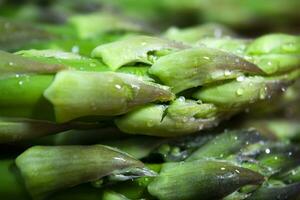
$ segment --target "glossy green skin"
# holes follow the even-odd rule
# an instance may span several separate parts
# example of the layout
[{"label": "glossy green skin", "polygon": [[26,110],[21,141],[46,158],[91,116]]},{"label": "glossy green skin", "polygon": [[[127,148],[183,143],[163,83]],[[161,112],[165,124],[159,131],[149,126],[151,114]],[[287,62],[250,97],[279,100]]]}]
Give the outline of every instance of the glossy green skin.
[{"label": "glossy green skin", "polygon": [[217,50],[204,47],[200,47],[196,48],[193,48],[173,53],[163,57],[153,64],[149,70],[149,72],[159,78],[163,83],[172,87],[174,92],[177,93],[187,89],[205,85],[211,83],[217,82],[217,81],[234,79],[244,74],[262,74],[262,71],[253,64],[248,62],[240,57]]},{"label": "glossy green skin", "polygon": [[259,174],[252,171],[237,167],[225,162],[209,160],[197,160],[192,162],[172,163],[165,163],[158,177],[154,179],[152,183],[148,187],[150,194],[162,200],[169,200],[184,199],[189,200],[196,199],[200,196],[204,199],[218,199],[231,193],[242,186],[249,184],[258,184],[263,181],[263,177]]},{"label": "glossy green skin", "polygon": [[[157,101],[165,102],[173,99],[173,94],[168,88],[155,83],[147,82],[139,79],[135,76],[123,73],[107,72],[100,73],[71,71],[61,71],[57,74],[55,79],[49,87],[44,91],[44,95],[54,106],[56,120],[61,123],[70,121],[83,116],[114,116],[126,113],[127,112],[138,106]],[[77,96],[84,97],[84,99],[78,99]]]},{"label": "glossy green skin", "polygon": [[300,62],[299,50],[300,48],[300,41],[299,36],[295,35],[281,34],[270,34],[259,37],[253,40],[249,40],[232,38],[222,38],[218,39],[212,38],[206,38],[199,40],[196,46],[204,45],[210,48],[218,49],[238,55],[244,58],[248,61],[255,64],[263,71],[268,75],[272,75],[285,73],[290,71],[298,69]]},{"label": "glossy green skin", "polygon": [[208,104],[198,104],[192,101],[191,103],[186,103],[179,104],[173,103],[169,106],[152,104],[142,107],[116,119],[115,122],[119,129],[125,133],[136,134],[142,134],[154,136],[167,137],[172,137],[186,135],[212,127],[217,125],[219,119],[216,117],[210,115],[216,112],[215,107]]},{"label": "glossy green skin", "polygon": [[[52,82],[55,76],[51,75],[37,75],[31,76],[21,75],[17,77],[13,77],[5,79],[0,79],[0,87],[1,91],[0,98],[0,104],[1,116],[14,117],[20,117],[37,119],[41,119],[54,120],[54,115],[52,105],[44,98],[43,93],[49,86]],[[43,110],[43,112],[40,111]]]},{"label": "glossy green skin", "polygon": [[[56,146],[52,147],[48,146],[37,146],[30,148],[16,158],[16,163],[21,172],[23,178],[24,178],[27,188],[33,197],[42,198],[58,190],[75,186],[84,183],[101,179],[103,177],[119,171],[125,170],[129,171],[136,168],[142,168],[145,166],[141,162],[135,159],[130,156],[110,147],[99,145],[92,146]],[[69,174],[69,177],[61,178],[65,174]]]}]

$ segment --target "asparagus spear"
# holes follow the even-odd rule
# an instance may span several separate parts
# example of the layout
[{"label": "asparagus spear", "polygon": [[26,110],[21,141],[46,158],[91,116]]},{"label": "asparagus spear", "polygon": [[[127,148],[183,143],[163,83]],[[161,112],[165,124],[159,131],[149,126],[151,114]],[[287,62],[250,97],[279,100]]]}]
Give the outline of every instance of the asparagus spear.
[{"label": "asparagus spear", "polygon": [[210,116],[216,112],[216,108],[212,105],[208,104],[199,104],[195,101],[182,99],[178,99],[169,106],[161,105],[148,105],[133,111],[126,115],[116,119],[115,122],[119,129],[125,133],[138,134],[142,133],[146,135],[150,135],[166,137],[172,137],[176,136],[185,135],[205,129],[216,126],[220,120],[215,116]]},{"label": "asparagus spear", "polygon": [[[36,146],[29,149],[16,158],[16,163],[25,181],[27,187],[33,197],[38,198],[42,198],[56,191],[61,189],[75,186],[79,184],[98,180],[106,176],[113,174],[120,174],[125,173],[129,174],[148,175],[150,176],[154,174],[144,167],[143,163],[122,152],[107,146],[97,145],[92,146],[58,146],[52,147],[48,146]],[[69,174],[68,178],[61,178],[64,174]]]},{"label": "asparagus spear", "polygon": [[178,163],[165,163],[158,177],[154,179],[152,183],[148,187],[150,194],[157,197],[162,200],[171,199],[194,199],[200,196],[204,199],[218,199],[234,191],[243,185],[252,184],[260,184],[263,180],[262,176],[252,171],[237,167],[225,162],[210,160],[197,160],[192,162]]},{"label": "asparagus spear", "polygon": [[[193,194],[197,195],[201,192],[207,192],[206,185],[212,190],[205,198],[209,198],[211,194],[217,194],[223,197],[244,185],[252,184],[254,182],[246,182],[243,184],[239,181],[239,185],[235,185],[237,179],[224,178],[230,186],[237,188],[231,189],[225,186],[226,190],[221,190],[217,187],[211,187],[218,182],[213,181],[201,186],[201,177],[207,177],[209,181],[217,179],[216,173],[223,173],[228,174],[226,170],[231,168],[241,170],[251,169],[251,173],[259,172],[265,175],[274,177],[274,172],[282,175],[275,176],[285,181],[292,180],[297,181],[296,176],[293,179],[289,173],[284,172],[294,166],[298,166],[297,155],[297,148],[288,144],[268,142],[261,135],[254,131],[238,131],[234,132],[227,132],[215,137],[207,137],[207,139],[201,142],[201,136],[189,136],[189,138],[183,138],[173,144],[183,145],[187,148],[192,148],[193,155],[199,154],[199,152],[209,152],[202,155],[197,161],[194,155],[193,157],[195,161],[190,161],[191,157],[184,162],[163,164],[163,169],[159,176],[164,177],[168,177],[172,175],[173,179],[167,179],[167,184],[159,182],[166,179],[159,178],[157,183],[155,178],[151,178],[147,181],[139,180],[133,181],[129,180],[123,184],[118,183],[107,188],[129,198],[142,198],[148,195],[144,188],[148,186],[150,193],[155,196],[160,195],[160,199],[168,198],[169,195],[164,195],[161,191],[172,191],[172,195],[176,191],[179,186],[178,184],[186,185],[191,192],[180,192],[180,195]],[[70,196],[77,194],[83,198],[89,196],[92,198],[99,196],[101,191],[106,190],[106,186],[98,192],[88,189],[89,194],[80,189],[75,187],[71,193],[67,191],[54,194],[57,199]],[[243,189],[241,194],[234,194],[229,198],[234,198],[238,196],[248,197],[250,193],[256,194],[256,187],[250,190]],[[107,180],[112,183],[117,180],[123,180],[124,176],[118,173],[113,175],[108,175]],[[51,152],[55,150],[59,151],[59,148],[66,148],[64,147],[44,147],[33,147],[36,148],[41,148]],[[73,156],[76,148],[82,153],[86,147],[81,146],[69,146],[72,150]],[[282,195],[286,191],[287,195],[295,194],[295,191],[285,190],[281,190],[277,195]],[[151,184],[161,184],[153,192]],[[272,173],[267,173],[266,171],[262,171],[262,167],[267,168]],[[161,190],[161,187],[168,187],[170,190]],[[196,183],[198,180],[200,185],[196,184],[191,186],[190,183]],[[32,158],[32,154],[28,154],[28,159]],[[186,179],[182,179],[181,171],[184,175]],[[245,180],[246,176],[241,176],[240,179]],[[28,151],[39,151],[41,150],[30,149]],[[221,148],[224,155],[220,157]],[[57,154],[52,158],[54,159],[61,154]],[[216,159],[226,159],[227,161],[221,160],[217,161]],[[108,144],[116,145],[113,142],[109,142]],[[43,152],[43,159],[47,154]],[[200,178],[194,179],[198,174]],[[69,159],[63,159],[65,163]],[[30,179],[23,175],[26,180]],[[201,171],[202,175],[199,175],[199,170]],[[253,174],[252,178],[258,176]],[[172,141],[165,142],[172,144]],[[247,160],[253,163],[246,163]],[[231,140],[230,145],[227,142]],[[206,164],[210,166],[205,168]],[[44,171],[37,170],[40,173]],[[199,148],[195,152],[195,148]],[[253,162],[254,158],[257,162]],[[211,167],[209,163],[215,167]],[[222,184],[218,186],[224,187]],[[264,194],[270,196],[272,194]],[[174,174],[173,170],[177,171]],[[237,171],[232,171],[234,174]],[[237,173],[239,175],[244,173]],[[186,188],[181,186],[179,188]],[[186,159],[184,157],[182,161]],[[161,171],[156,169],[155,171]],[[194,189],[196,186],[198,189]],[[24,154],[27,155],[26,151]],[[164,166],[171,165],[168,167]],[[218,148],[213,148],[217,146]],[[194,198],[191,196],[189,198]]]}]

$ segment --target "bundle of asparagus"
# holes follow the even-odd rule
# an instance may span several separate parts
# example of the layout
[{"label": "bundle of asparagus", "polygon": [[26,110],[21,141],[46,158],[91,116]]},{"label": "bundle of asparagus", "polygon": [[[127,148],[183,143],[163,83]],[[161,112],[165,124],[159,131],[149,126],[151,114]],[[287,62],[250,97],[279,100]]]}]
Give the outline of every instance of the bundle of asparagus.
[{"label": "bundle of asparagus", "polygon": [[[297,141],[299,130],[297,122],[288,124],[268,121],[266,128],[260,121],[249,121],[236,128],[221,123],[242,112],[259,108],[271,104],[277,105],[286,100],[286,89],[300,77],[300,36],[284,34],[269,34],[253,39],[239,39],[232,30],[217,24],[211,24],[183,29],[170,29],[165,33],[154,35],[138,24],[107,14],[85,16],[72,16],[65,26],[33,26],[2,19],[0,42],[0,80],[0,143],[5,152],[1,153],[0,166],[0,197],[8,199],[119,199],[223,199],[227,200],[260,199],[296,199],[299,195],[299,149]],[[90,20],[100,23],[96,27]],[[284,130],[287,125],[291,130]]]}]

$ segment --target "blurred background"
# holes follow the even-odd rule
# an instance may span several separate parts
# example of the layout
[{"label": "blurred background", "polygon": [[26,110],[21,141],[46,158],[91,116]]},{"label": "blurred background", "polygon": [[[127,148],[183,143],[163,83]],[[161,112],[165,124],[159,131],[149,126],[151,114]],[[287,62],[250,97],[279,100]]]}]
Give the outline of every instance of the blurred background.
[{"label": "blurred background", "polygon": [[300,31],[300,14],[299,10],[300,4],[300,0],[186,0],[182,1],[178,0],[71,0],[0,0],[0,12],[2,17],[8,17],[11,19],[15,19],[40,23],[58,24],[62,24],[66,22],[71,15],[103,12],[108,12],[127,17],[145,24],[158,31],[162,31],[171,26],[185,27],[210,22],[214,22],[221,23],[232,28],[242,34],[251,36],[273,31],[293,33]]}]

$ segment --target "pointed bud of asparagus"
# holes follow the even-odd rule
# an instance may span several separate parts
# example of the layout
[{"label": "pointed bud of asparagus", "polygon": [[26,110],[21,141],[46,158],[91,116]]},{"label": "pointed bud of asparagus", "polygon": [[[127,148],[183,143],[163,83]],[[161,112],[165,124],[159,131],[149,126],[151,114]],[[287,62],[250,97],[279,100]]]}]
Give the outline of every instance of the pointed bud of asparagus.
[{"label": "pointed bud of asparagus", "polygon": [[261,37],[255,40],[247,49],[247,54],[252,55],[273,54],[299,54],[300,52],[300,37],[286,34],[270,34]]},{"label": "pointed bud of asparagus", "polygon": [[156,62],[152,66],[149,70],[150,73],[156,76],[165,84],[171,87],[175,93],[191,88],[218,81],[236,78],[244,74],[263,74],[263,72],[255,65],[238,56],[218,50],[204,47],[190,49],[184,50],[170,54],[161,58]]},{"label": "pointed bud of asparagus", "polygon": [[66,122],[80,117],[97,115],[100,116],[113,116],[123,114],[136,107],[148,103],[156,101],[168,101],[172,100],[174,96],[170,91],[168,87],[153,83],[144,81],[132,75],[120,73],[108,72],[98,73],[94,72],[62,71],[57,74],[54,80],[44,93],[44,96],[53,104],[57,122]]},{"label": "pointed bud of asparagus", "polygon": [[177,100],[169,106],[161,105],[148,105],[133,111],[121,117],[116,119],[115,122],[119,129],[127,133],[138,134],[143,134],[155,136],[166,137],[171,137],[193,133],[198,131],[212,127],[218,124],[219,119],[215,116],[216,112],[216,107],[210,104],[199,104],[194,101],[189,100],[180,102],[182,100]]},{"label": "pointed bud of asparagus", "polygon": [[254,63],[255,64],[267,74],[269,75],[286,73],[290,71],[295,70],[300,66],[300,56],[297,54],[291,54],[293,55],[285,54],[265,54],[267,55],[250,56],[248,60]]},{"label": "pointed bud of asparagus", "polygon": [[246,169],[235,166],[226,162],[207,160],[198,160],[193,162],[173,163],[165,163],[158,177],[156,177],[148,187],[150,194],[162,200],[182,200],[180,199],[190,200],[199,198],[204,199],[219,199],[226,196],[244,185],[253,184],[259,184],[265,179],[260,174]]},{"label": "pointed bud of asparagus", "polygon": [[36,146],[29,149],[16,158],[16,163],[25,181],[25,183],[32,196],[36,198],[42,198],[56,191],[75,186],[80,184],[98,180],[106,176],[123,172],[127,173],[134,172],[136,168],[145,169],[145,174],[141,174],[141,170],[138,170],[138,176],[148,175],[149,170],[146,170],[144,164],[141,162],[120,151],[110,147],[101,145],[94,145],[92,146]]},{"label": "pointed bud of asparagus", "polygon": [[[235,80],[225,83],[215,85],[207,87],[203,87],[193,94],[193,97],[202,101],[212,103],[216,105],[227,109],[240,108],[243,106],[256,102],[260,100],[265,100],[270,98],[281,93],[282,93],[282,88],[284,88],[291,83],[289,80],[281,80],[280,77],[270,79],[258,76],[249,77],[245,77],[241,76]],[[294,76],[294,72],[293,71],[290,76]],[[281,77],[285,79],[289,77],[286,75],[286,78]]]}]

